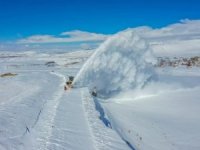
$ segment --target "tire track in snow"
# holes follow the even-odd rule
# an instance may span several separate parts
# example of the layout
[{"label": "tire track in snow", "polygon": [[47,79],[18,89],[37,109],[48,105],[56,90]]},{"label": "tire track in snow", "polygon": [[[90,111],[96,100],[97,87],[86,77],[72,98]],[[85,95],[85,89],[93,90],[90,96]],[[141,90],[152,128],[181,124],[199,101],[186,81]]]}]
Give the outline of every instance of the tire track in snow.
[{"label": "tire track in snow", "polygon": [[130,150],[130,149],[127,145],[119,136],[116,132],[104,124],[102,120],[100,119],[101,115],[99,113],[95,108],[95,104],[94,101],[87,88],[82,88],[81,91],[82,98],[85,114],[88,120],[88,124],[90,128],[91,135],[93,138],[93,139],[96,149],[101,150]]},{"label": "tire track in snow", "polygon": [[[8,103],[4,105],[1,105],[0,110],[0,118],[1,130],[0,139],[6,149],[13,149],[18,150],[18,149],[22,150],[23,149],[27,150],[36,149],[35,147],[38,134],[36,135],[37,131],[34,127],[34,124],[37,124],[37,119],[40,119],[40,110],[43,114],[43,108],[46,108],[46,103],[52,101],[52,97],[58,93],[58,89],[57,85],[59,85],[62,80],[54,75],[52,75],[45,73],[34,73],[22,80],[22,83],[26,83],[26,90],[21,92],[28,92],[24,96],[18,97],[11,103]],[[33,82],[25,82],[31,80],[35,80]]]},{"label": "tire track in snow", "polygon": [[56,150],[95,150],[93,140],[89,131],[89,128],[87,120],[84,113],[83,105],[81,97],[81,93],[80,89],[73,89],[69,90],[64,93],[56,112],[56,114],[52,135],[50,139],[49,144],[47,149]]},{"label": "tire track in snow", "polygon": [[34,133],[36,138],[36,144],[35,142],[36,147],[35,149],[39,150],[43,150],[47,149],[51,135],[52,135],[52,130],[54,122],[54,119],[56,115],[56,111],[59,104],[64,91],[63,90],[63,85],[65,81],[65,77],[63,75],[56,73],[51,73],[59,77],[61,81],[60,80],[60,84],[58,87],[58,91],[56,91],[52,98],[46,101],[46,102],[43,108],[39,118],[36,124],[34,129]]}]

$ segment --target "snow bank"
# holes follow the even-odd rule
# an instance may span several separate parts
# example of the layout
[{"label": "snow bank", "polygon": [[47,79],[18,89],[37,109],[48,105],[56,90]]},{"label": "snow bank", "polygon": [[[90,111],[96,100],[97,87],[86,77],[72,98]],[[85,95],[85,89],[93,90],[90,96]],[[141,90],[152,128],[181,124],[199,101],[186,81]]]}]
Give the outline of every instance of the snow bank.
[{"label": "snow bank", "polygon": [[118,33],[114,35],[108,39],[96,49],[94,53],[83,66],[80,71],[75,78],[74,82],[74,86],[87,86],[91,89],[95,88],[100,96],[108,97],[120,91],[129,89],[140,88],[144,86],[153,76],[154,72],[150,64],[154,58],[148,45],[144,40],[139,37],[133,29],[128,29]]}]

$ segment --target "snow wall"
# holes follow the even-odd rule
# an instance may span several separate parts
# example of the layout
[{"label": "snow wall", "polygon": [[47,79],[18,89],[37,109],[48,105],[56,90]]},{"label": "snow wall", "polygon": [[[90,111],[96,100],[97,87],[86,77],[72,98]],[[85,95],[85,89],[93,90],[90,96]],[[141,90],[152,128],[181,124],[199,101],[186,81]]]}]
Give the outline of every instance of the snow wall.
[{"label": "snow wall", "polygon": [[108,38],[105,42],[101,44],[83,66],[75,78],[73,83],[75,87],[82,87],[87,86],[91,90],[95,88],[97,92],[99,97],[109,97],[121,91],[139,88],[142,88],[147,83],[154,77],[154,73],[153,68],[151,62],[155,61],[153,56],[151,50],[146,42],[138,36],[136,32],[132,29],[128,29],[118,33]]}]

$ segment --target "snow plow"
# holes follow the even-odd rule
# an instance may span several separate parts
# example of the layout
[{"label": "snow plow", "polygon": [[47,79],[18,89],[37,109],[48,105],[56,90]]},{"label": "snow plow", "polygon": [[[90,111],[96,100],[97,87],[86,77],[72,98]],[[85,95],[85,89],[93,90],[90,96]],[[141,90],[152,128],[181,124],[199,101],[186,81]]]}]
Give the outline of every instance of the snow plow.
[{"label": "snow plow", "polygon": [[64,88],[65,91],[70,89],[74,86],[72,86],[72,83],[74,79],[74,77],[73,76],[70,76],[69,75],[68,80],[65,85]]},{"label": "snow plow", "polygon": [[95,97],[97,97],[97,90],[95,86],[91,92],[91,95]]}]

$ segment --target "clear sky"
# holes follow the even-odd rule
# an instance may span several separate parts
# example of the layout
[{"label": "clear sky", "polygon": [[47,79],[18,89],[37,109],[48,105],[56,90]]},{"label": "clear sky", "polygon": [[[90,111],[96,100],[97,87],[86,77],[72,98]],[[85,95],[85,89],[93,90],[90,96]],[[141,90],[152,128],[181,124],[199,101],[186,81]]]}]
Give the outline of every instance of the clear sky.
[{"label": "clear sky", "polygon": [[9,40],[30,36],[36,34],[45,34],[56,35],[65,31],[76,30],[80,30],[106,34],[110,34],[129,27],[134,27],[143,25],[147,25],[155,28],[164,26],[186,18],[193,19],[200,19],[200,0],[128,0],[0,0],[0,41]]}]

